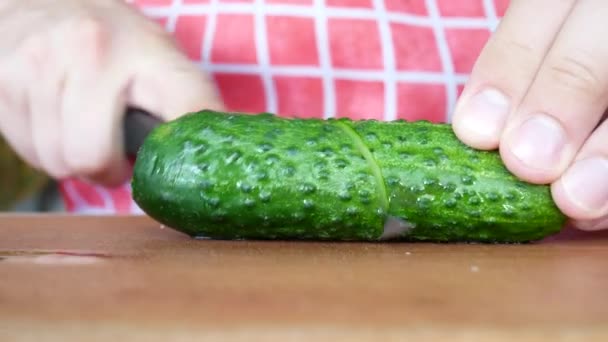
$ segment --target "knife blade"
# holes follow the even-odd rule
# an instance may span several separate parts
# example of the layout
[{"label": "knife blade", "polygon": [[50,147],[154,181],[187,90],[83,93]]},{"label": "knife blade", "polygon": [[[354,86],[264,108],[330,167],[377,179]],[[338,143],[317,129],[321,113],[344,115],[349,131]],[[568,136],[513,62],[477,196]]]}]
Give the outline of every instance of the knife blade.
[{"label": "knife blade", "polygon": [[146,112],[146,111],[135,108],[128,108],[123,123],[124,141],[126,154],[130,157],[135,157],[140,149],[149,133],[155,128],[163,122],[162,120]]}]

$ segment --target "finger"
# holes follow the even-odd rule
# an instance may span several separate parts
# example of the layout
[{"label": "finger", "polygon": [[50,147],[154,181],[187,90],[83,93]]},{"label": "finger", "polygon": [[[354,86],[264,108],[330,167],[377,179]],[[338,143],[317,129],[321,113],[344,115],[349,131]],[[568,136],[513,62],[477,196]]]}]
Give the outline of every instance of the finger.
[{"label": "finger", "polygon": [[30,67],[22,72],[28,75],[29,93],[29,108],[31,123],[32,143],[36,151],[41,168],[53,178],[60,179],[68,176],[69,172],[63,159],[60,117],[59,118],[61,91],[63,84],[63,68],[56,61],[56,57],[49,40],[42,36],[32,36],[27,43],[29,49]]},{"label": "finger", "polygon": [[161,59],[156,63],[150,65],[136,73],[129,91],[129,103],[137,107],[141,108],[166,120],[171,120],[189,112],[198,111],[203,109],[220,110],[224,108],[216,89],[206,74],[189,61],[185,57],[165,51],[166,58]]},{"label": "finger", "polygon": [[578,2],[549,52],[528,92],[520,105],[509,120],[500,146],[503,159],[508,168],[520,178],[536,183],[550,183],[557,179],[569,165],[579,149],[599,121],[608,103],[608,45],[598,44],[597,40],[605,30],[605,18],[608,14],[608,8],[603,0],[589,0]]},{"label": "finger", "polygon": [[[454,132],[464,143],[479,149],[494,149],[498,147],[503,128],[509,114],[519,103],[525,94],[562,24],[576,1],[572,0],[563,1],[543,0],[519,0],[512,2],[496,31],[489,40],[477,60],[470,77],[456,106],[452,119]],[[551,15],[537,15],[546,11],[551,7]]]},{"label": "finger", "polygon": [[72,43],[79,47],[82,52],[73,62],[65,83],[62,111],[62,121],[64,156],[66,163],[73,173],[96,183],[108,186],[119,185],[128,179],[128,162],[124,156],[121,126],[121,120],[125,107],[124,91],[127,80],[109,64],[109,32],[95,20],[85,19],[80,21],[78,31]]},{"label": "finger", "polygon": [[552,193],[556,204],[564,214],[578,221],[591,220],[597,220],[608,215],[608,144],[608,121],[604,121],[594,132],[581,149],[574,162],[556,182],[552,184]]},{"label": "finger", "polygon": [[32,167],[38,169],[40,168],[40,162],[32,140],[31,123],[26,89],[31,85],[30,81],[27,76],[28,70],[35,66],[36,56],[36,50],[32,51],[31,46],[37,44],[32,44],[26,41],[21,46],[16,49],[12,58],[5,58],[0,65],[0,131],[3,137],[16,153],[28,164]]},{"label": "finger", "polygon": [[605,216],[598,219],[590,220],[580,220],[574,221],[572,222],[575,227],[581,230],[589,231],[593,231],[602,230],[608,229],[608,216]]}]

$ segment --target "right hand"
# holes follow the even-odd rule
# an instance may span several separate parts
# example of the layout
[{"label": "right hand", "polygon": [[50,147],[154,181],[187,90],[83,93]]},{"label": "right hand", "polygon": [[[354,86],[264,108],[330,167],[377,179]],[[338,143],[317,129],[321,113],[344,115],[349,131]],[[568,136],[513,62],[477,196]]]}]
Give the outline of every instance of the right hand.
[{"label": "right hand", "polygon": [[171,120],[190,111],[223,108],[208,78],[182,54],[169,35],[160,26],[144,17],[120,0],[64,0],[59,2],[46,0],[3,0],[0,6],[0,132],[14,149],[26,162],[56,178],[76,177],[107,186],[119,185],[129,178],[129,166],[123,149],[122,128],[123,117],[128,106],[138,107],[165,120]]}]

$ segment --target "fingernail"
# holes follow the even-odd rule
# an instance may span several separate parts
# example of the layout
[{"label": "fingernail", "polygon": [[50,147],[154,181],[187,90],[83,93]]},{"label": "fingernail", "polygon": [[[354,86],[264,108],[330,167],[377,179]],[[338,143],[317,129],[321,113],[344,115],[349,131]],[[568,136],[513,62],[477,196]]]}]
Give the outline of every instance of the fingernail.
[{"label": "fingernail", "polygon": [[604,218],[600,219],[588,221],[574,221],[573,223],[576,228],[580,230],[589,231],[593,231],[600,230],[608,228],[608,219]]},{"label": "fingernail", "polygon": [[608,203],[608,160],[602,158],[596,157],[578,161],[571,166],[562,177],[561,181],[564,191],[570,200],[581,209],[591,214],[598,213],[605,209]]},{"label": "fingernail", "polygon": [[562,156],[562,152],[566,143],[566,135],[564,130],[559,122],[548,115],[542,114],[534,114],[516,128],[509,139],[511,152],[525,165],[530,168],[537,169],[552,169],[561,162]]},{"label": "fingernail", "polygon": [[509,112],[510,105],[508,97],[498,90],[494,88],[487,88],[471,97],[459,110],[461,117],[460,126],[469,133],[481,138],[498,138],[503,126]]}]

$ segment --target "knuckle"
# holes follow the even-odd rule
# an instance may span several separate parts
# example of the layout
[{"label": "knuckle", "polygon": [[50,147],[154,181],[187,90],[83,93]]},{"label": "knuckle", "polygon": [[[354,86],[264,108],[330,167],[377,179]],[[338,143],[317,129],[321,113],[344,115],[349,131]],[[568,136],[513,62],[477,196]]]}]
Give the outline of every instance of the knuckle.
[{"label": "knuckle", "polygon": [[100,150],[86,148],[85,144],[72,148],[66,148],[66,152],[64,158],[69,169],[72,174],[84,176],[85,175],[94,175],[103,172],[109,165],[112,159],[111,153]]},{"label": "knuckle", "polygon": [[108,47],[109,32],[106,25],[98,19],[91,16],[84,16],[76,20],[73,27],[73,45],[83,52],[84,56],[92,65],[97,66],[101,65]]},{"label": "knuckle", "polygon": [[63,179],[71,176],[70,172],[61,157],[60,150],[60,146],[55,147],[39,148],[39,157],[41,166],[47,174],[53,178],[58,179]]},{"label": "knuckle", "polygon": [[591,96],[594,98],[602,96],[605,90],[606,84],[599,75],[593,62],[582,53],[577,56],[565,56],[557,59],[548,65],[548,73],[551,82],[559,87],[564,87],[567,91],[577,93],[587,98]]},{"label": "knuckle", "polygon": [[489,75],[495,75],[497,70],[496,66],[501,64],[500,72],[508,78],[517,79],[527,78],[533,72],[537,69],[540,62],[540,53],[537,47],[527,42],[512,39],[503,35],[498,35],[491,38],[481,55],[482,67]]},{"label": "knuckle", "polygon": [[34,34],[23,40],[18,50],[18,55],[26,64],[26,65],[30,70],[33,75],[38,75],[44,71],[44,67],[48,58],[50,49],[44,36],[40,34]]}]

